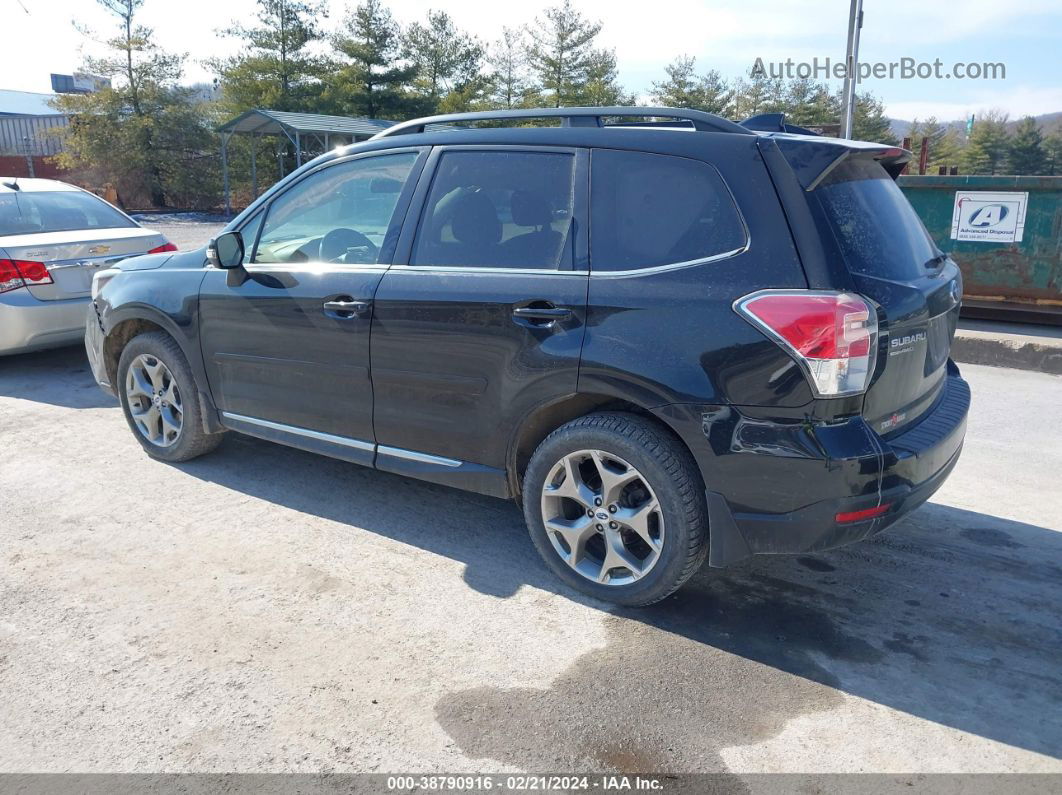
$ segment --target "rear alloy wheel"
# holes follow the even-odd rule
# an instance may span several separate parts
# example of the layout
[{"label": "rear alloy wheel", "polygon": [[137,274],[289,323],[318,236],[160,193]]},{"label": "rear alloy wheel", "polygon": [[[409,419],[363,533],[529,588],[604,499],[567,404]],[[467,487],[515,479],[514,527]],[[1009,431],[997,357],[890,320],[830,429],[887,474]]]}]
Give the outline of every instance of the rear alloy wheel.
[{"label": "rear alloy wheel", "polygon": [[206,434],[196,381],[181,348],[174,339],[164,332],[157,331],[141,334],[131,339],[122,351],[118,364],[117,381],[121,403],[128,423],[141,445],[152,457],[171,462],[186,461],[211,451],[221,442],[224,433]]},{"label": "rear alloy wheel", "polygon": [[607,585],[625,585],[635,582],[650,572],[659,559],[664,541],[664,525],[658,500],[645,479],[634,466],[614,455],[600,450],[580,450],[562,457],[547,478],[541,493],[541,508],[544,527],[556,552],[569,567],[592,582]]},{"label": "rear alloy wheel", "polygon": [[548,436],[531,457],[523,481],[524,511],[531,537],[547,565],[568,585],[592,597],[628,606],[642,606],[661,600],[681,586],[702,564],[707,552],[707,511],[702,480],[690,453],[669,430],[648,418],[618,412],[593,414],[569,422]]}]

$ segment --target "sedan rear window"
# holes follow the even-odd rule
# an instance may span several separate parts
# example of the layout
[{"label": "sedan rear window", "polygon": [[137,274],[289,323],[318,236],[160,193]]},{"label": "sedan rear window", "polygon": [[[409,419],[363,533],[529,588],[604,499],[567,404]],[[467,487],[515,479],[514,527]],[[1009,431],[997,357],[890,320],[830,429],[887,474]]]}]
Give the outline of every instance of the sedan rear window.
[{"label": "sedan rear window", "polygon": [[28,234],[86,229],[127,228],[138,226],[133,221],[93,195],[80,191],[54,191],[31,192],[13,191],[0,194],[0,235]]}]

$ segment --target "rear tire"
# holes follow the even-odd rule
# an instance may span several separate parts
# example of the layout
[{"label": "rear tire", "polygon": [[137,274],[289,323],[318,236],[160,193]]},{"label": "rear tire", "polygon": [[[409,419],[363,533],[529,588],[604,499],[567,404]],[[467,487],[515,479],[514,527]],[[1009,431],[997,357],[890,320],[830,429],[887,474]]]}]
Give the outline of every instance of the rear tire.
[{"label": "rear tire", "polygon": [[572,421],[552,433],[538,446],[526,469],[523,492],[524,511],[531,538],[547,565],[568,585],[586,595],[625,606],[644,606],[660,601],[674,592],[700,568],[707,554],[708,526],[704,489],[697,467],[687,449],[663,428],[635,414],[598,412]]},{"label": "rear tire", "polygon": [[125,346],[119,359],[117,389],[125,417],[138,442],[151,457],[168,462],[183,462],[213,451],[224,438],[224,433],[205,433],[198,387],[184,354],[175,340],[163,331],[146,333],[136,336]]}]

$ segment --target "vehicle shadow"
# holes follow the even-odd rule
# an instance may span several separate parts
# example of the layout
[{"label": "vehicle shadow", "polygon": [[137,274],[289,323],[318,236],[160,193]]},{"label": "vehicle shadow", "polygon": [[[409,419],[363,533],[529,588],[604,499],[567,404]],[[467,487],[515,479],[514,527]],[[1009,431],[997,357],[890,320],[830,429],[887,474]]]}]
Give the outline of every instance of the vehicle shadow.
[{"label": "vehicle shadow", "polygon": [[0,397],[11,397],[75,409],[114,407],[118,405],[118,401],[101,390],[93,378],[83,344],[35,352],[0,357]]},{"label": "vehicle shadow", "polygon": [[[667,769],[685,756],[699,761],[682,769],[719,769],[718,749],[748,744],[777,733],[790,718],[836,706],[846,693],[943,725],[1039,753],[1062,756],[1062,532],[932,503],[876,539],[825,554],[754,559],[722,572],[706,568],[674,596],[649,609],[620,609],[582,597],[563,586],[538,559],[516,505],[366,469],[232,433],[216,454],[177,466],[188,474],[273,503],[350,526],[352,545],[365,530],[463,562],[467,584],[480,592],[505,599],[524,586],[550,591],[608,613],[609,644],[580,659],[547,690],[484,688],[450,694],[437,705],[437,719],[468,755],[496,759],[528,769],[574,769],[563,765],[589,762],[632,772]],[[585,705],[597,698],[609,715],[630,717],[629,723],[586,714]],[[514,740],[530,724],[547,742]],[[647,694],[643,684],[664,681],[669,685]],[[791,673],[781,684],[763,671]],[[640,708],[651,697],[658,709]]]}]

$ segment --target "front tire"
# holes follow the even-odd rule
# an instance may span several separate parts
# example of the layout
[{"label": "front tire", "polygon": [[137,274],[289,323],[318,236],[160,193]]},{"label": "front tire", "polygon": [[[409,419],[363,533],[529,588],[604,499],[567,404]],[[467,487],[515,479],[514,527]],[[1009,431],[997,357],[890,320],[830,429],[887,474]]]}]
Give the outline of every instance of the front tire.
[{"label": "front tire", "polygon": [[589,596],[627,606],[644,606],[660,601],[675,591],[701,567],[707,554],[708,522],[703,486],[692,456],[675,438],[657,424],[631,413],[598,413],[573,420],[552,433],[538,446],[526,469],[523,492],[524,514],[533,542],[549,567],[568,585]]},{"label": "front tire", "polygon": [[196,381],[181,349],[174,339],[164,332],[149,332],[134,337],[123,350],[118,365],[118,393],[127,422],[140,444],[151,457],[168,462],[183,462],[210,452],[223,440],[224,433],[209,434],[205,432]]}]

